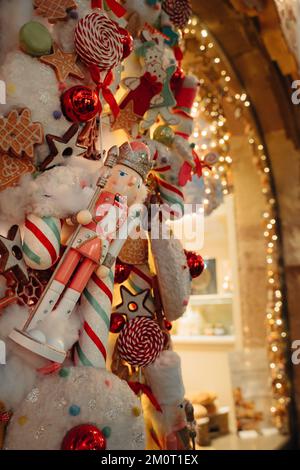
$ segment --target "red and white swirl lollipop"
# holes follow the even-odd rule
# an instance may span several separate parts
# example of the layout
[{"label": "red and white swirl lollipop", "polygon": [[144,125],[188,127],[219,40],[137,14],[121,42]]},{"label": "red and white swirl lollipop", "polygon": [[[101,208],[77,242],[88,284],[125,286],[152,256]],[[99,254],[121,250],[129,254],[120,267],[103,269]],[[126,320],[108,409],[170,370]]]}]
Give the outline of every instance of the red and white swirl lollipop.
[{"label": "red and white swirl lollipop", "polygon": [[163,349],[164,343],[164,335],[157,323],[151,319],[146,317],[136,317],[127,323],[120,333],[118,340],[118,351],[121,358],[129,363],[130,365],[142,367],[153,363]]},{"label": "red and white swirl lollipop", "polygon": [[103,71],[108,71],[112,69],[122,61],[123,55],[123,37],[119,30],[118,25],[107,17],[105,14],[98,10],[96,10],[80,19],[75,29],[74,41],[77,54],[86,65],[91,65],[96,66]]}]

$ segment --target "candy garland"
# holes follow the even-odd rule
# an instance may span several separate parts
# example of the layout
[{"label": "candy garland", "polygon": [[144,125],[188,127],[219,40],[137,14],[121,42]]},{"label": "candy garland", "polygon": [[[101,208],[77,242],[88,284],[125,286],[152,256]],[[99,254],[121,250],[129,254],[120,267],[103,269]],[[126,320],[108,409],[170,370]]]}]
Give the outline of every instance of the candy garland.
[{"label": "candy garland", "polygon": [[80,337],[75,349],[75,364],[78,365],[90,366],[102,368],[106,367],[106,361],[111,310],[113,294],[114,278],[114,266],[104,280],[97,277],[96,273],[93,274],[84,291],[81,302],[81,309],[83,313],[83,326]]},{"label": "candy garland", "polygon": [[164,345],[164,336],[158,324],[153,320],[146,317],[136,317],[127,323],[121,332],[118,338],[117,346],[120,357],[131,365],[134,366],[142,367],[153,363],[163,349]]}]

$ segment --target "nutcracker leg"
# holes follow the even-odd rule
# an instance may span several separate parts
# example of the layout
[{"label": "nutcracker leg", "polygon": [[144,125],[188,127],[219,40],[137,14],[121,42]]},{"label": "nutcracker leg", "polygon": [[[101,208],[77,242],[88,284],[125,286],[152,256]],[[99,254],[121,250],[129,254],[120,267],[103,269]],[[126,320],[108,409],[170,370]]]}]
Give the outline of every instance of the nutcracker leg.
[{"label": "nutcracker leg", "polygon": [[57,310],[58,314],[62,316],[70,316],[80,296],[87,284],[92,274],[98,265],[94,262],[89,259],[85,258],[82,262],[74,276],[69,286],[66,290],[62,298],[59,303]]},{"label": "nutcracker leg", "polygon": [[62,266],[58,270],[57,274],[46,291],[30,323],[26,329],[31,330],[34,328],[38,321],[43,320],[48,314],[52,312],[59,298],[63,292],[66,285],[80,260],[81,256],[77,251],[71,249],[67,254],[64,261]]}]

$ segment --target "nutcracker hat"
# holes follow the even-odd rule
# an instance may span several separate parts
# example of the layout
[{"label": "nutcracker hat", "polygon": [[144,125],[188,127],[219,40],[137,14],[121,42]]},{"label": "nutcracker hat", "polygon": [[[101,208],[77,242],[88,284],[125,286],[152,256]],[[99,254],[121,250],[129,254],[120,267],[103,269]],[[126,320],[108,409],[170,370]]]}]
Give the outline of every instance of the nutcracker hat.
[{"label": "nutcracker hat", "polygon": [[117,164],[121,164],[130,168],[137,172],[143,179],[145,181],[148,174],[151,169],[152,164],[151,159],[150,151],[147,145],[146,145],[140,141],[134,141],[130,143],[126,142],[119,147],[119,155],[117,159]]}]

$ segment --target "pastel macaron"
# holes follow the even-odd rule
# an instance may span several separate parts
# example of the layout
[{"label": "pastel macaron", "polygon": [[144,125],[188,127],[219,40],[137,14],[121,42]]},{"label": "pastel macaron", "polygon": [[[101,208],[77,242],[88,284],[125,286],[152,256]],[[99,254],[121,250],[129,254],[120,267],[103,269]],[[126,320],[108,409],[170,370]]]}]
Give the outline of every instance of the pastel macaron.
[{"label": "pastel macaron", "polygon": [[19,41],[21,49],[26,53],[32,56],[40,56],[50,54],[52,49],[52,38],[47,28],[42,24],[38,22],[34,21],[29,21],[22,26],[19,33]]}]

